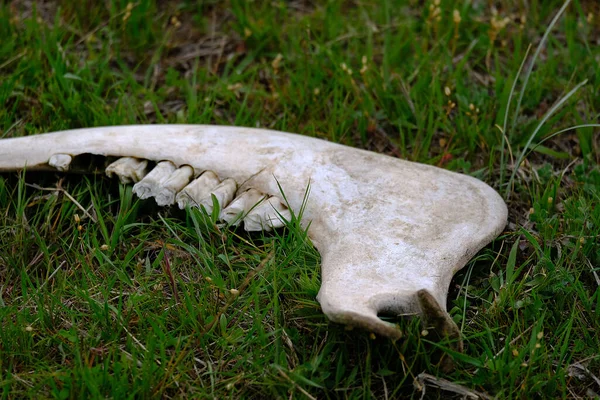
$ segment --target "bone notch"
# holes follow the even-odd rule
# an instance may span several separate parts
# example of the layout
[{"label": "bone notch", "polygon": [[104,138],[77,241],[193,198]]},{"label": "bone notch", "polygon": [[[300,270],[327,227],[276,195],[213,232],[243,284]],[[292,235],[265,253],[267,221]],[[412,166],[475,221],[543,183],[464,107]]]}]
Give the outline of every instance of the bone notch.
[{"label": "bone notch", "polygon": [[50,157],[50,158],[48,162],[49,165],[59,171],[64,172],[69,170],[69,167],[72,161],[72,156],[67,154],[55,154]]},{"label": "bone notch", "polygon": [[277,196],[272,196],[258,205],[248,213],[244,219],[244,229],[247,231],[260,231],[262,230],[269,231],[274,228],[279,228],[285,226],[285,221],[289,221],[291,218],[291,213],[287,206]]},{"label": "bone notch", "polygon": [[163,182],[161,182],[161,186],[155,196],[156,203],[160,206],[173,205],[175,201],[176,194],[184,188],[190,181],[194,173],[193,168],[189,166],[183,166],[178,169]]},{"label": "bone notch", "polygon": [[176,167],[171,161],[162,161],[157,164],[155,168],[140,181],[134,185],[133,192],[141,199],[146,199],[150,197],[155,197],[159,192],[163,184],[175,171]]},{"label": "bone notch", "polygon": [[242,220],[248,212],[259,205],[259,204],[266,196],[265,194],[255,189],[249,189],[233,200],[233,202],[222,211],[220,218],[222,220],[233,226],[237,226]]},{"label": "bone notch", "polygon": [[217,174],[212,171],[205,171],[197,178],[179,192],[176,197],[176,201],[180,209],[184,209],[188,206],[194,206],[198,207],[201,200],[210,196],[212,190],[216,188],[221,182]]},{"label": "bone notch", "polygon": [[113,177],[115,174],[119,179],[122,184],[136,183],[142,180],[146,174],[148,162],[147,161],[132,157],[122,157],[112,163],[106,168],[105,172],[108,177]]}]

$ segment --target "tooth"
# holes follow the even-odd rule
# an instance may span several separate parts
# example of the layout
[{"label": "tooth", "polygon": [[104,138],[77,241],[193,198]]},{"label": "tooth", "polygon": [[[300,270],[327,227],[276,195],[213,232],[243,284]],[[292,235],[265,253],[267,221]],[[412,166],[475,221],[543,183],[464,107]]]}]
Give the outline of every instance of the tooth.
[{"label": "tooth", "polygon": [[225,208],[229,204],[233,198],[237,189],[237,185],[234,179],[228,178],[221,182],[218,186],[213,189],[210,194],[202,199],[198,202],[198,206],[203,206],[208,214],[212,213],[213,207],[213,203],[212,196],[214,195],[221,209]]},{"label": "tooth", "polygon": [[112,177],[113,175],[117,175],[123,184],[130,183],[136,183],[143,179],[147,172],[146,170],[148,162],[147,161],[132,157],[122,157],[112,163],[106,168],[105,172],[108,177]]},{"label": "tooth", "polygon": [[220,219],[231,225],[238,226],[244,216],[259,204],[258,203],[267,196],[263,193],[253,188],[244,192],[234,200],[230,205],[223,209],[221,214]]},{"label": "tooth", "polygon": [[50,158],[48,162],[49,165],[54,168],[58,170],[63,172],[68,170],[72,160],[72,156],[67,154],[55,154],[50,157]]},{"label": "tooth", "polygon": [[273,228],[283,227],[285,224],[284,220],[288,222],[291,218],[291,213],[287,206],[277,196],[272,196],[267,199],[250,211],[243,220],[244,222],[244,229],[248,231],[260,231],[262,230],[269,231]]},{"label": "tooth", "polygon": [[158,191],[155,196],[156,203],[160,206],[164,206],[174,204],[176,194],[188,184],[194,173],[193,168],[189,166],[182,166],[169,176],[166,180],[162,182]]},{"label": "tooth", "polygon": [[221,182],[216,173],[212,171],[206,171],[200,176],[190,183],[177,194],[176,200],[180,209],[184,209],[187,205],[194,206],[198,206],[201,200],[210,195],[211,191],[218,186]]},{"label": "tooth", "polygon": [[144,199],[155,196],[160,190],[162,183],[172,175],[176,168],[172,162],[168,161],[162,161],[157,164],[153,170],[148,173],[145,177],[133,186],[133,191],[140,199]]}]

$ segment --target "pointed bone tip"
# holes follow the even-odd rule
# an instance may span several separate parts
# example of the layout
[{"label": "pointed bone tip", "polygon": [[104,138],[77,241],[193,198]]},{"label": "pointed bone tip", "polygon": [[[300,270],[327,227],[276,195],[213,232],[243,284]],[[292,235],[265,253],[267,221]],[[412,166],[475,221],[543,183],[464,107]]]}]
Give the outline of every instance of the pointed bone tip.
[{"label": "pointed bone tip", "polygon": [[381,320],[374,311],[369,312],[343,311],[339,311],[334,313],[326,312],[324,309],[324,312],[331,321],[351,327],[356,327],[367,331],[373,333],[378,336],[386,337],[395,341],[401,338],[403,334],[397,325]]},{"label": "pointed bone tip", "polygon": [[326,299],[321,291],[317,297],[324,313],[331,321],[351,327],[363,329],[376,335],[389,338],[395,341],[402,337],[402,332],[396,324],[391,323],[384,321],[378,317],[376,309],[364,304],[360,304],[349,298],[343,299],[338,297],[332,302]]}]

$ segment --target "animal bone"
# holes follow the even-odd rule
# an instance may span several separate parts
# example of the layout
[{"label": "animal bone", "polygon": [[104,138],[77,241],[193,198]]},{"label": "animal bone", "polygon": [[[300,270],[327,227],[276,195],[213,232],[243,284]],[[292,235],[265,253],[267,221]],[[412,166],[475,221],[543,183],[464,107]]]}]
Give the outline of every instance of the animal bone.
[{"label": "animal bone", "polygon": [[[232,199],[240,182],[239,195],[252,188],[270,197],[246,215],[246,222],[251,228],[277,226],[283,223],[270,219],[275,215],[289,217],[274,199],[284,193],[287,204],[296,215],[304,207],[302,223],[322,257],[322,285],[317,297],[325,314],[333,321],[363,328],[387,337],[398,338],[401,334],[397,327],[380,319],[377,313],[420,314],[440,332],[455,337],[460,333],[444,309],[451,277],[480,249],[500,233],[506,223],[507,209],[502,199],[492,188],[475,178],[433,167],[303,136],[280,132],[250,128],[182,125],[128,126],[81,129],[27,137],[0,140],[0,171],[63,168],[66,162],[56,162],[58,155],[76,156],[86,153],[115,157],[131,157],[159,164],[133,187],[141,198],[153,196],[162,203],[161,190],[169,184],[168,204],[174,191],[180,190],[175,199],[180,206],[202,205],[211,213],[213,194],[223,210]],[[186,165],[198,172],[209,171],[182,189],[169,183],[176,169]],[[128,172],[117,175],[133,180],[139,175]],[[226,179],[215,188],[217,175]],[[245,204],[232,212],[249,211]],[[306,191],[310,185],[310,195],[304,206]],[[230,209],[222,217],[231,219]],[[275,206],[271,213],[267,206]]]}]

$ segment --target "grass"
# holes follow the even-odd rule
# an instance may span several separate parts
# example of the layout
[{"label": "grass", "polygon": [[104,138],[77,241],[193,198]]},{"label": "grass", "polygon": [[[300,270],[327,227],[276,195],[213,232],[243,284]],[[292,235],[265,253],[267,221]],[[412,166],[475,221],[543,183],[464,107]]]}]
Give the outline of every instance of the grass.
[{"label": "grass", "polygon": [[[510,213],[506,231],[478,255],[454,279],[447,307],[464,334],[465,354],[454,354],[456,370],[444,374],[436,363],[446,344],[427,341],[417,319],[397,320],[406,336],[395,343],[327,322],[315,299],[320,283],[319,256],[297,223],[272,234],[248,234],[235,230],[222,230],[201,213],[162,209],[132,197],[131,189],[101,176],[64,176],[56,174],[3,174],[0,178],[0,387],[2,398],[174,398],[401,398],[422,396],[418,376],[422,371],[497,398],[578,398],[600,393],[596,378],[600,368],[600,238],[600,138],[598,129],[600,76],[599,59],[600,9],[595,1],[573,0],[536,54],[537,46],[563,1],[495,2],[441,1],[438,12],[433,1],[289,1],[111,1],[93,3],[64,1],[31,3],[17,0],[0,6],[0,137],[13,137],[71,128],[138,123],[204,123],[266,127],[309,135],[467,173],[484,180],[505,195]],[[447,398],[450,394],[427,385],[426,396]],[[78,201],[96,220],[83,213],[65,193]],[[524,59],[530,42],[537,60]],[[570,98],[564,96],[587,80]]]}]

